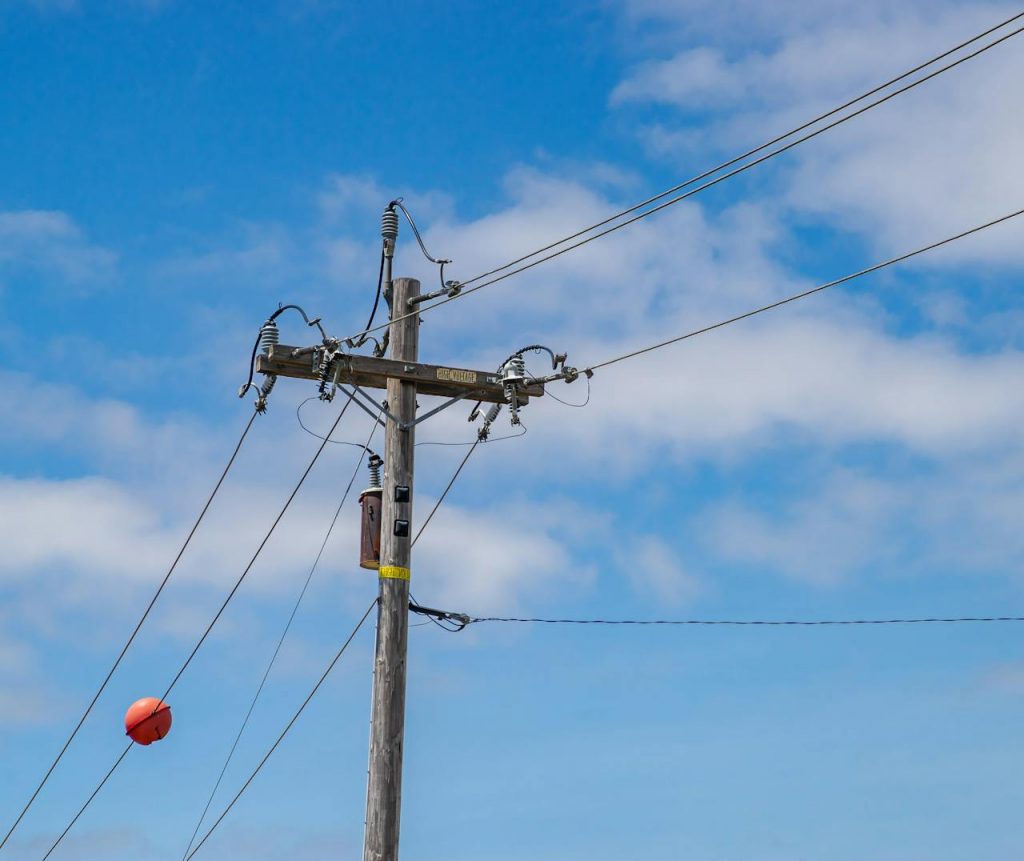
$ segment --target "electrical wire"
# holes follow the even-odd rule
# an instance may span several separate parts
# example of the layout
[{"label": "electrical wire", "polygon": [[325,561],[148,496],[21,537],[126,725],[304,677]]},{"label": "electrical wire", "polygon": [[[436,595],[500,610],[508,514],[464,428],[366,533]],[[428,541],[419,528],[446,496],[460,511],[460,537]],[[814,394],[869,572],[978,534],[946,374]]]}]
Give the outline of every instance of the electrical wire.
[{"label": "electrical wire", "polygon": [[234,797],[210,828],[187,856],[185,861],[189,861],[200,849],[224,819],[280,744],[319,689],[352,641],[378,602],[375,598],[336,654],[309,694],[264,756]]},{"label": "electrical wire", "polygon": [[257,415],[254,410],[245,426],[228,461],[175,557],[126,642],[56,757],[48,768],[43,777],[0,843],[0,849],[6,844],[40,793],[82,727],[119,666],[175,570],[222,485],[251,429]]},{"label": "electrical wire", "polygon": [[442,267],[442,279],[443,277],[443,265],[453,262],[451,260],[441,259],[433,257],[426,248],[418,228],[409,211],[404,204],[402,198],[397,198],[390,203],[389,206],[396,206],[402,211],[410,226],[413,232],[422,253],[428,261]]},{"label": "electrical wire", "polygon": [[[377,312],[382,292],[386,253],[386,246],[382,246],[377,287],[374,301],[369,318],[364,330],[369,330],[372,325]],[[354,349],[362,346],[369,339],[369,335],[363,335],[360,340],[350,345]]]},{"label": "electrical wire", "polygon": [[[174,688],[196,655],[245,579],[319,458],[327,443],[325,439],[320,445],[250,560],[211,621],[159,700],[165,702],[169,694]],[[52,852],[95,797],[105,780],[99,785],[49,851]],[[351,394],[328,433],[328,438],[337,427],[352,401]],[[116,762],[110,773],[118,766]]]},{"label": "electrical wire", "polygon": [[1024,622],[1024,616],[999,616],[977,617],[943,617],[872,619],[779,620],[738,620],[692,619],[668,620],[604,619],[537,618],[501,617],[470,617],[469,624],[488,622],[587,625],[657,626],[862,626],[928,624],[993,623]]},{"label": "electrical wire", "polygon": [[587,386],[587,393],[585,399],[582,403],[572,403],[559,398],[548,390],[545,391],[545,395],[568,407],[577,408],[582,408],[588,406],[591,396],[591,387],[590,378],[585,376],[584,378]]},{"label": "electrical wire", "polygon": [[[292,304],[281,305],[268,317],[267,322],[272,322],[287,310],[297,310],[307,325],[311,327],[316,326],[319,330],[322,337],[325,341],[329,338],[321,323],[321,318],[317,317],[311,320],[300,305]],[[241,387],[239,397],[243,396],[253,384],[256,358],[263,333],[262,328],[257,333],[251,355],[249,372],[247,382]]]},{"label": "electrical wire", "polygon": [[[245,731],[305,596],[342,510],[348,498],[363,460],[360,455],[341,499],[334,513],[321,545],[296,600],[253,698],[194,830],[182,858],[187,858]],[[378,424],[374,421],[363,449],[367,451]]]},{"label": "electrical wire", "polygon": [[733,165],[809,128],[915,74],[1005,27],[1024,16],[1022,11],[957,45],[933,57],[909,70],[834,108],[802,124],[716,166],[708,169],[680,183],[630,207],[565,237],[502,265],[462,282],[464,286],[472,284],[582,236],[662,199]]},{"label": "electrical wire", "polygon": [[[545,388],[544,395],[551,398],[562,405],[573,408],[583,408],[588,405],[591,397],[591,385],[589,376],[584,375],[587,387],[587,391],[585,399],[582,403],[573,403],[562,399],[552,393],[549,388]],[[527,372],[530,377],[536,379],[540,376],[536,374],[528,367]]]},{"label": "electrical wire", "polygon": [[376,453],[365,445],[348,441],[338,440],[330,440],[318,434],[303,423],[300,412],[302,407],[311,400],[319,400],[318,396],[313,396],[301,402],[296,409],[296,417],[300,428],[308,434],[318,439],[327,441],[333,444],[337,444],[355,447],[365,450],[368,454],[372,455]]},{"label": "electrical wire", "polygon": [[134,742],[129,742],[112,766],[93,791],[88,798],[63,831],[50,847],[41,860],[46,861],[61,842],[119,766],[134,745]]},{"label": "electrical wire", "polygon": [[484,440],[472,440],[461,442],[439,441],[425,441],[416,443],[415,446],[448,446],[457,447],[472,446],[479,442],[483,442],[485,444],[514,439],[524,436],[527,432],[527,428],[525,424],[520,422],[521,431],[497,437],[489,437]]},{"label": "electrical wire", "polygon": [[[313,396],[300,403],[296,409],[296,418],[301,429],[308,434],[323,441],[325,438],[314,431],[303,422],[300,411],[303,406],[310,401],[319,400],[318,396]],[[441,441],[425,441],[414,443],[415,447],[422,446],[455,446],[459,447],[475,445],[480,439],[461,442]],[[522,430],[517,433],[496,437],[490,437],[482,442],[491,443],[517,438],[525,435],[527,431],[525,425],[521,424]],[[362,448],[367,448],[359,443],[340,440],[329,440],[330,443]],[[582,406],[586,404],[576,405],[561,401],[568,406]],[[366,449],[367,453],[374,454],[371,449]],[[588,381],[588,401],[589,399],[589,379]],[[561,400],[553,396],[555,400]]]},{"label": "electrical wire", "polygon": [[416,543],[444,500],[471,456],[476,449],[480,441],[478,439],[472,446],[466,454],[452,476],[445,489],[440,496],[417,532],[412,541],[410,548],[414,547]]},{"label": "electrical wire", "polygon": [[1017,217],[1024,215],[1024,209],[1021,209],[941,240],[834,280],[744,313],[678,336],[593,364],[582,372],[594,371],[617,363],[694,337],[726,326],[774,309],[843,284],[933,250]]},{"label": "electrical wire", "polygon": [[321,455],[329,439],[352,403],[353,395],[350,395],[340,411],[325,439],[321,443],[303,473],[250,560],[220,607],[185,661],[172,680],[160,699],[164,702],[194,658],[243,582],[271,537]]},{"label": "electrical wire", "polygon": [[[449,481],[445,489],[436,502],[414,537],[411,546],[413,548],[441,505],[481,440],[477,439],[462,460]],[[453,632],[462,628],[448,628],[441,620],[427,613],[429,620],[446,631]],[[411,607],[419,604],[410,592]],[[458,445],[457,442],[450,445]]]},{"label": "electrical wire", "polygon": [[[1023,26],[944,66],[850,113],[844,115],[790,142],[653,207],[580,240],[515,268],[500,267],[493,272],[508,271],[433,303],[392,318],[391,322],[397,322],[424,313],[516,275],[637,222],[765,162],[854,118],[974,58],[1024,31]],[[357,338],[383,328],[383,324],[351,337]],[[989,33],[1024,15],[1023,12],[985,33]],[[682,184],[678,188],[686,187],[699,180],[695,178]],[[718,168],[701,175],[701,179],[715,173]],[[525,261],[541,252],[535,252],[520,259]],[[569,240],[562,240],[546,248],[556,247]],[[624,213],[633,212],[644,205],[642,203]],[[979,36],[962,44],[967,45],[983,36]],[[669,192],[652,199],[657,200],[673,192]],[[617,216],[601,223],[605,224],[616,220]],[[813,121],[799,128],[803,129],[817,121]],[[895,80],[899,80],[914,72],[909,72]],[[579,236],[590,231],[584,230],[574,236]],[[855,103],[865,97],[860,97],[851,103]],[[941,57],[957,50],[952,49]],[[743,155],[732,162],[742,160]],[[884,85],[871,93],[888,86]],[[784,139],[794,133],[779,138]]]}]

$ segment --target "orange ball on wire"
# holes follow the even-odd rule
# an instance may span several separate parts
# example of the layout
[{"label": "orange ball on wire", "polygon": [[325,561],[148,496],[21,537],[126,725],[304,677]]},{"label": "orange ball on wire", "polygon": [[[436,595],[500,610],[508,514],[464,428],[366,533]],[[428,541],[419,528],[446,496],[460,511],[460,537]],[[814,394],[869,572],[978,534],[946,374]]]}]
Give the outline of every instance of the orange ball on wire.
[{"label": "orange ball on wire", "polygon": [[165,703],[156,697],[147,697],[138,700],[129,707],[125,717],[125,723],[126,733],[132,740],[141,745],[148,745],[155,741],[163,739],[169,732],[172,721],[171,708]]}]

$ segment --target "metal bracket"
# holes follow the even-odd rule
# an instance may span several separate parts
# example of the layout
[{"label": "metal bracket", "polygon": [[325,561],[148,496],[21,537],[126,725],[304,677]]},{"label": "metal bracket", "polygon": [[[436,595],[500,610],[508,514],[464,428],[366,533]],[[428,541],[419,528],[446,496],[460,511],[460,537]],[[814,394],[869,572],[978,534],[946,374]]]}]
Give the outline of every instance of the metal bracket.
[{"label": "metal bracket", "polygon": [[[357,385],[353,384],[351,393],[343,384],[338,384],[338,388],[350,396],[357,405],[384,426],[385,424],[380,418],[380,414],[395,422],[400,430],[406,431],[436,414],[466,398],[479,394],[479,392],[466,391],[448,400],[431,410],[419,416],[411,422],[402,422],[381,403],[376,400]],[[356,396],[357,394],[379,410],[376,414]]]}]

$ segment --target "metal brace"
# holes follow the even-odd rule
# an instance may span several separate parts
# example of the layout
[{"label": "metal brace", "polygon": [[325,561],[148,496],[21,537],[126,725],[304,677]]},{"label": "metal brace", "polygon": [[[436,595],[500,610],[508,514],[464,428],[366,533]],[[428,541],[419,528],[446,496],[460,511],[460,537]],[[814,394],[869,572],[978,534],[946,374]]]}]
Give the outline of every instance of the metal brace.
[{"label": "metal brace", "polygon": [[[394,421],[400,430],[406,431],[447,408],[469,397],[481,394],[477,391],[469,390],[446,401],[437,407],[419,416],[411,422],[402,422],[392,413],[388,410],[386,405],[379,402],[357,385],[351,384],[351,392],[342,384],[338,384],[338,388],[350,396],[358,406],[374,418],[384,427],[385,423],[380,418],[381,414]],[[357,394],[379,410],[379,413],[375,413],[359,399],[355,398]]]}]

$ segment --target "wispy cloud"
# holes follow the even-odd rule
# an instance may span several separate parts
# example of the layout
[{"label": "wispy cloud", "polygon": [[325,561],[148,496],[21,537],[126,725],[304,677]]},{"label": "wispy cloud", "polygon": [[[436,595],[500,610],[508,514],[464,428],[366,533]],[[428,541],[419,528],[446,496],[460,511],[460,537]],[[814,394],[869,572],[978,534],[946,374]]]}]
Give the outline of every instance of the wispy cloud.
[{"label": "wispy cloud", "polygon": [[67,214],[59,211],[23,210],[0,212],[0,277],[25,269],[45,273],[53,273],[75,286],[92,285],[110,279],[114,273],[118,257],[115,252],[89,242],[80,226]]}]

